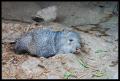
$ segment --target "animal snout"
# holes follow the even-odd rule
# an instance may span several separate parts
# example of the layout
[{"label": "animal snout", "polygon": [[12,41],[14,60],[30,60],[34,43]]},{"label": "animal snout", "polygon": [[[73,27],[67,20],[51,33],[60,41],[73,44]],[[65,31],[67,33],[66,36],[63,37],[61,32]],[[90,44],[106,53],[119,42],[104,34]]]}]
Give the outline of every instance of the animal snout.
[{"label": "animal snout", "polygon": [[81,48],[76,48],[76,50],[79,50]]},{"label": "animal snout", "polygon": [[80,48],[76,48],[75,52],[73,53],[75,54],[79,54],[80,52]]}]

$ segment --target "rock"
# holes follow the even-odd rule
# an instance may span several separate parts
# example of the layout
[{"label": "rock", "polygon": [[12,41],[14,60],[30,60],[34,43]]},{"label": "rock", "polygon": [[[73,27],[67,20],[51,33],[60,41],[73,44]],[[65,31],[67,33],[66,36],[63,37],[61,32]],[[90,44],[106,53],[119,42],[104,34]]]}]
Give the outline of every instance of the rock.
[{"label": "rock", "polygon": [[118,79],[118,73],[117,73],[111,78],[114,79]]},{"label": "rock", "polygon": [[[44,65],[42,68],[41,61],[40,60],[36,58],[31,57],[29,58],[24,62],[20,65],[19,64],[20,69],[25,73],[23,74],[27,77],[25,78],[40,78],[40,76],[44,71],[45,70]],[[41,65],[41,66],[40,67],[40,65]]]},{"label": "rock", "polygon": [[38,66],[38,65],[40,62],[40,61],[34,58],[29,58],[29,59],[22,63],[21,67],[26,74],[36,73],[41,70],[40,69]]},{"label": "rock", "polygon": [[34,21],[39,22],[45,21],[46,22],[55,20],[57,15],[57,7],[55,6],[51,6],[47,8],[45,8],[43,9],[38,11],[37,13],[33,18]]},{"label": "rock", "polygon": [[117,34],[118,30],[118,16],[114,16],[106,22],[100,24],[100,27],[103,28],[111,28],[107,31],[105,32],[109,35],[111,36],[105,37],[104,38],[105,40],[112,41],[112,42],[116,40],[117,38],[118,40],[118,32]]},{"label": "rock", "polygon": [[[31,16],[35,14],[35,12],[39,10],[40,9],[42,8],[38,5],[37,6],[35,2],[11,2],[13,3],[7,2],[2,2],[2,9],[3,7],[2,12],[2,17],[6,19],[17,20],[28,22],[32,22],[31,17]],[[22,8],[23,7],[25,8]]]},{"label": "rock", "polygon": [[49,74],[47,76],[48,78],[46,79],[60,79],[60,77],[55,75]]}]

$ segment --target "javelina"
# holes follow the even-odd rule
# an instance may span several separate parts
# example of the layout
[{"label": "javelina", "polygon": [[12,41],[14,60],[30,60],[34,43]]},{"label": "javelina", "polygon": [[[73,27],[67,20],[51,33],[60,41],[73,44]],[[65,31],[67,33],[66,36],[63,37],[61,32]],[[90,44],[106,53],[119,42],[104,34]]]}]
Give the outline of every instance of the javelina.
[{"label": "javelina", "polygon": [[55,56],[53,55],[59,54],[76,53],[76,50],[81,47],[80,44],[80,37],[78,33],[71,31],[66,30],[62,31],[54,31],[50,29],[33,29],[33,31],[27,33],[17,40],[16,41],[15,49],[17,53],[29,52],[30,54],[40,56],[46,57]]}]

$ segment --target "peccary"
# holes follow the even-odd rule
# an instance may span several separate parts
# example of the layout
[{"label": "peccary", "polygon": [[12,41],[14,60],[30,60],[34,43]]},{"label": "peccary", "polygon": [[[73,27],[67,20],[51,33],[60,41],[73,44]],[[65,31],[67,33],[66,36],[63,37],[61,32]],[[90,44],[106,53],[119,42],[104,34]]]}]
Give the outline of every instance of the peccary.
[{"label": "peccary", "polygon": [[33,31],[27,33],[22,36],[20,36],[22,37],[16,40],[15,51],[18,53],[29,52],[30,54],[39,56],[48,57],[53,56],[57,54],[63,54],[72,53],[76,53],[76,50],[81,47],[80,44],[80,37],[78,33],[71,31],[66,30],[62,31],[54,31],[50,29],[33,29]]}]

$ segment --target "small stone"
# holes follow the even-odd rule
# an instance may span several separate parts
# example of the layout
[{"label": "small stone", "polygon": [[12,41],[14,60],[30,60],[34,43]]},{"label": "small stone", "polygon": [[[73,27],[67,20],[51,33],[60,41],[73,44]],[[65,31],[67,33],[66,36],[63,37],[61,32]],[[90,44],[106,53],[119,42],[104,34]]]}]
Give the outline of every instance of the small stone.
[{"label": "small stone", "polygon": [[57,11],[56,13],[57,7],[55,6],[50,6],[50,7],[42,9],[43,10],[39,10],[33,19],[34,21],[39,22],[44,21],[42,20],[47,21],[52,21],[56,19]]},{"label": "small stone", "polygon": [[56,75],[54,75],[48,74],[48,79],[60,79],[60,77]]}]

